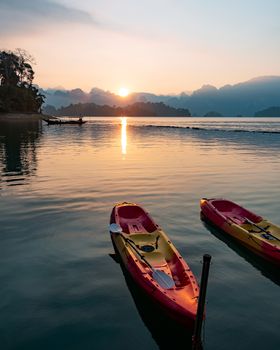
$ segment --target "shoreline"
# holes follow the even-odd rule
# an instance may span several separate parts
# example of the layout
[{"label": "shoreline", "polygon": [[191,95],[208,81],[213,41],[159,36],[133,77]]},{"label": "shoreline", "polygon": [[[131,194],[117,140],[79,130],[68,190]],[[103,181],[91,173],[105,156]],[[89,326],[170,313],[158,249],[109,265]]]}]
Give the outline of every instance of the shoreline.
[{"label": "shoreline", "polygon": [[51,119],[56,119],[54,116],[37,113],[0,113],[0,121],[28,121],[43,120],[44,118]]}]

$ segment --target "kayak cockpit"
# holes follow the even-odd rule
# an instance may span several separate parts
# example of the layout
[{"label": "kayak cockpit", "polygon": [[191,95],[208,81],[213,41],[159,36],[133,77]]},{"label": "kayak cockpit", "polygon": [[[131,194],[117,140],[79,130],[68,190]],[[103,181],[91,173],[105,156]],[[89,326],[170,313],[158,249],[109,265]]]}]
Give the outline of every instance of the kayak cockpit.
[{"label": "kayak cockpit", "polygon": [[231,220],[237,224],[240,225],[246,224],[248,218],[251,222],[257,223],[263,220],[261,216],[258,216],[246,209],[228,200],[220,199],[216,199],[218,200],[211,200],[211,203],[214,208],[223,216],[227,219]]},{"label": "kayak cockpit", "polygon": [[129,203],[123,205],[118,208],[116,214],[118,218],[119,224],[122,228],[123,232],[128,234],[139,233],[143,232],[143,233],[147,232],[149,233],[154,232],[157,228],[157,226],[147,213],[140,207],[136,205]]},{"label": "kayak cockpit", "polygon": [[[166,239],[165,235],[162,230],[157,230],[152,233],[143,233],[135,234],[133,233],[128,235],[130,241],[138,250],[144,258],[144,259],[148,261],[151,266],[156,269],[159,269],[169,275],[174,281],[176,288],[184,287],[190,283],[190,280],[186,271],[187,268],[183,262],[183,260],[178,254],[172,247],[171,242]],[[142,263],[142,266],[147,269],[146,263]],[[134,253],[132,250],[131,252],[133,255]]]},{"label": "kayak cockpit", "polygon": [[131,234],[129,239],[137,248],[143,257],[148,260],[151,265],[155,268],[163,267],[167,266],[167,262],[165,256],[164,256],[162,251],[158,249],[158,244],[160,237],[160,235],[155,234],[158,232],[154,232],[154,234]]}]

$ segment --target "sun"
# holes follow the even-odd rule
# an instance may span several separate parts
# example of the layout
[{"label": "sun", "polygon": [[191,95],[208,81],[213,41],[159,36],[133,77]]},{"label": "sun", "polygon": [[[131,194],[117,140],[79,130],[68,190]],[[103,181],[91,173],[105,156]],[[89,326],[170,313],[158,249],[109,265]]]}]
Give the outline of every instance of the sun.
[{"label": "sun", "polygon": [[128,96],[129,92],[129,90],[127,88],[123,87],[121,88],[120,88],[118,92],[119,96],[124,97]]}]

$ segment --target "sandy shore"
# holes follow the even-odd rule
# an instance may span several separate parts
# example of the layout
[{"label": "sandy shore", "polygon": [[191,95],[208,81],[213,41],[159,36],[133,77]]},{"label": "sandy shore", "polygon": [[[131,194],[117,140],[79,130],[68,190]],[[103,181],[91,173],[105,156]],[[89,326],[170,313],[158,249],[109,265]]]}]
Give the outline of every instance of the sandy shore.
[{"label": "sandy shore", "polygon": [[50,115],[39,114],[33,114],[27,113],[29,114],[17,113],[1,113],[0,116],[0,121],[3,120],[24,121],[36,120],[49,119],[54,119],[56,118]]}]

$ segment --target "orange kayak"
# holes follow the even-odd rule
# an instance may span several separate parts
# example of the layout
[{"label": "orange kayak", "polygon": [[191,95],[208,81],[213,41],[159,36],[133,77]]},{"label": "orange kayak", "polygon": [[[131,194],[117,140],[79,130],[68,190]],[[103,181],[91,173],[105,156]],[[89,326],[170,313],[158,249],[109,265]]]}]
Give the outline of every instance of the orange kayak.
[{"label": "orange kayak", "polygon": [[204,218],[229,235],[256,254],[262,257],[273,264],[280,265],[280,227],[259,216],[235,203],[228,200],[216,198],[212,199],[203,198],[200,202],[201,210]]},{"label": "orange kayak", "polygon": [[187,264],[161,228],[157,225],[146,211],[137,204],[124,202],[115,206],[112,211],[110,221],[110,230],[112,241],[116,251],[119,255],[125,268],[139,287],[170,317],[179,322],[193,329],[196,315],[199,292],[199,288],[196,280],[192,272]]}]

